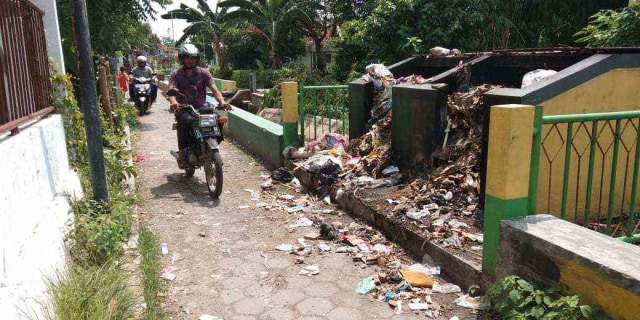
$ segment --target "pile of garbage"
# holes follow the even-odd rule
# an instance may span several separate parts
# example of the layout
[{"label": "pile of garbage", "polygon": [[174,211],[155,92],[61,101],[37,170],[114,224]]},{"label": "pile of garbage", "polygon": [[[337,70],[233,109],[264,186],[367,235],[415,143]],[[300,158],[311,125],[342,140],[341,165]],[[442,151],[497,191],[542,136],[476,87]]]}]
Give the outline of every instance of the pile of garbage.
[{"label": "pile of garbage", "polygon": [[[371,120],[368,125],[370,129],[366,134],[350,141],[338,134],[332,133],[324,134],[315,141],[308,142],[304,149],[287,151],[299,154],[306,153],[306,159],[296,165],[316,174],[321,183],[339,188],[338,193],[361,188],[369,189],[399,185],[399,189],[377,209],[400,221],[414,226],[428,238],[453,248],[462,248],[464,243],[469,244],[464,247],[473,251],[481,251],[483,237],[469,225],[478,210],[477,206],[480,189],[479,173],[483,119],[482,98],[484,93],[495,88],[492,84],[466,88],[463,92],[457,92],[450,95],[447,102],[447,124],[444,141],[439,151],[433,154],[431,161],[431,170],[424,175],[407,179],[393,163],[391,147],[391,130],[392,108],[391,86],[400,83],[424,83],[428,81],[419,76],[411,76],[397,79],[382,65],[370,65],[364,78],[373,82],[375,94]],[[462,65],[460,71],[464,79],[468,70]]]},{"label": "pile of garbage", "polygon": [[[354,292],[360,295],[367,295],[379,301],[387,303],[398,313],[409,312],[422,312],[429,317],[437,318],[444,307],[432,299],[432,294],[457,294],[456,304],[476,310],[481,310],[487,308],[482,297],[475,298],[463,294],[460,286],[442,281],[439,277],[441,270],[430,257],[426,256],[422,263],[412,263],[401,248],[389,241],[374,228],[354,222],[345,225],[333,218],[342,215],[338,210],[327,208],[331,202],[328,197],[316,199],[307,195],[299,195],[279,194],[271,203],[278,202],[278,207],[289,214],[291,222],[288,226],[290,232],[298,228],[306,228],[303,236],[291,241],[275,245],[272,251],[292,255],[295,264],[300,265],[299,276],[320,276],[322,272],[318,264],[306,264],[316,255],[343,254],[349,256],[355,264],[372,269],[373,274],[362,279],[354,289]],[[268,252],[262,252],[263,256],[268,259]]]}]

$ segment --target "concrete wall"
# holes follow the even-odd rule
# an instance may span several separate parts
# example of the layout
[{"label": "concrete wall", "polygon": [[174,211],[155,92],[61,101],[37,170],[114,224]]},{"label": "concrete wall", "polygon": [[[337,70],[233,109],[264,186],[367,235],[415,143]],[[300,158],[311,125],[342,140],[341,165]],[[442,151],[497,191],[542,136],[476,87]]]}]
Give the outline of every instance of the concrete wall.
[{"label": "concrete wall", "polygon": [[[540,103],[544,108],[544,115],[571,114],[640,110],[640,68],[631,68],[627,69],[614,69],[600,75],[555,97]],[[609,200],[610,171],[613,166],[612,159],[613,148],[611,147],[615,130],[615,121],[611,121],[610,126],[605,123],[600,123],[598,129],[599,143],[603,150],[610,148],[603,161],[602,152],[598,148],[594,161],[595,175],[593,196],[600,201],[592,201],[590,212],[606,212],[607,204]],[[620,159],[617,165],[617,189],[615,193],[614,210],[627,212],[631,191],[629,187],[633,172],[635,144],[638,135],[637,128],[638,122],[628,123],[624,121],[621,126],[622,144],[620,148]],[[588,150],[592,127],[588,126],[582,128],[574,127],[574,145],[578,150],[572,153],[570,181],[569,199],[575,199],[578,191],[578,167],[580,167],[580,189],[576,220],[581,220],[585,211],[586,187],[589,157]],[[541,183],[539,187],[539,195],[550,195],[550,199],[539,196],[538,203],[539,212],[559,212],[561,204],[564,158],[564,152],[554,162],[552,168],[542,153],[539,177],[540,181],[548,181],[551,176],[551,186],[547,183]],[[543,137],[547,136],[544,146],[551,152],[563,147],[563,137],[546,125],[543,129]],[[587,149],[584,159],[578,164],[577,158],[578,152],[583,152]],[[575,202],[571,201],[568,205],[568,212],[576,212]],[[566,125],[560,125],[559,130],[566,136]],[[604,174],[601,178],[602,169],[598,168],[606,168]],[[631,159],[629,162],[624,161],[629,155]],[[601,202],[598,196],[602,192]],[[604,182],[600,188],[601,179]],[[635,207],[640,208],[640,203]],[[627,182],[625,191],[625,179]]]},{"label": "concrete wall", "polygon": [[43,20],[46,33],[47,51],[48,55],[56,62],[59,71],[63,74],[65,73],[65,68],[60,35],[56,6],[56,0],[32,0],[33,3],[43,10],[45,14]]},{"label": "concrete wall", "polygon": [[215,84],[217,88],[221,91],[233,91],[237,88],[237,84],[236,81],[214,78]]},{"label": "concrete wall", "polygon": [[283,162],[282,152],[284,148],[283,134],[283,130],[282,126],[269,121],[251,113],[235,107],[233,112],[228,112],[228,118],[229,134],[252,153],[260,157],[269,165],[273,167],[277,167],[282,166]]},{"label": "concrete wall", "polygon": [[[544,115],[574,114],[640,110],[640,62],[640,54],[596,54],[562,70],[554,75],[523,89],[502,88],[493,90],[486,94],[487,105],[494,105],[512,103],[544,106]],[[537,208],[539,213],[559,214],[561,206],[567,125],[544,125],[542,131],[543,147],[541,151]],[[574,141],[571,156],[567,210],[569,219],[582,222],[585,209],[587,177],[589,162],[589,144],[592,128],[589,122],[587,126],[574,125],[573,132]],[[609,183],[611,174],[613,149],[612,145],[615,128],[615,121],[608,123],[600,122],[597,129],[598,143],[594,160],[594,174],[592,198],[590,210],[592,216],[600,211],[600,217],[606,214],[609,197]],[[631,182],[633,170],[638,121],[632,123],[622,122],[621,139],[614,204],[614,212],[628,212]],[[636,208],[640,208],[639,202]]]},{"label": "concrete wall", "polygon": [[31,298],[42,296],[45,286],[42,276],[64,266],[66,252],[64,246],[63,238],[72,220],[71,208],[65,193],[81,197],[82,193],[77,175],[69,169],[63,125],[60,115],[52,115],[32,125],[24,127],[17,136],[0,136],[0,153],[3,157],[0,169],[0,313],[3,319],[18,318],[16,306],[24,309],[26,305],[33,305]]},{"label": "concrete wall", "polygon": [[560,288],[564,294],[579,294],[581,304],[598,304],[614,319],[637,319],[640,312],[640,247],[625,243],[549,215],[537,215],[518,219],[501,221],[500,230],[500,242],[497,273],[498,277],[516,274],[549,288]]}]

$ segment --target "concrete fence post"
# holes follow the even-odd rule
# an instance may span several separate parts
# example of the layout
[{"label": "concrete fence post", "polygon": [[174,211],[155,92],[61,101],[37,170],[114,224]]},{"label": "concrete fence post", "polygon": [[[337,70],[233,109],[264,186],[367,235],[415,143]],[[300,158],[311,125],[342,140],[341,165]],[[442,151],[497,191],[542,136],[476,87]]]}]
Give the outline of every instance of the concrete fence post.
[{"label": "concrete fence post", "polygon": [[283,107],[282,115],[283,137],[284,147],[291,146],[299,146],[298,135],[298,82],[281,82],[282,100],[282,109]]},{"label": "concrete fence post", "polygon": [[497,252],[499,241],[499,225],[501,220],[527,215],[531,156],[534,121],[534,107],[523,105],[499,105],[491,107],[489,128],[488,152],[484,218],[483,270],[494,275],[497,262]]}]

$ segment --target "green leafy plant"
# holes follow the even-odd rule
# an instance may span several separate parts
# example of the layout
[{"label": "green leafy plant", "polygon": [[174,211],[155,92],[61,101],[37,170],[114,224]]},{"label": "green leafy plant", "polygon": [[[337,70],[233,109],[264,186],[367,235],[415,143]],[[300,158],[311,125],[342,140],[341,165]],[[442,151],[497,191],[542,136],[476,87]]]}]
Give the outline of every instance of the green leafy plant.
[{"label": "green leafy plant", "polygon": [[75,262],[81,265],[94,266],[99,266],[105,264],[123,251],[123,244],[132,232],[131,226],[132,218],[129,207],[131,203],[120,200],[113,200],[109,202],[103,202],[91,200],[82,200],[74,203],[75,221],[75,229],[70,237],[73,242],[71,252],[73,258]]},{"label": "green leafy plant", "polygon": [[241,88],[246,89],[250,88],[252,71],[250,70],[233,70],[230,80],[235,81],[236,81],[236,84],[237,88]]},{"label": "green leafy plant", "polygon": [[604,10],[597,13],[591,17],[587,26],[575,34],[576,42],[585,44],[591,47],[628,46],[636,46],[640,45],[640,4],[633,4],[618,11],[614,10]]},{"label": "green leafy plant", "polygon": [[486,297],[491,305],[491,312],[503,319],[550,319],[577,320],[608,319],[608,317],[597,308],[586,305],[579,305],[579,297],[575,295],[571,296],[558,296],[558,290],[554,289],[543,290],[521,278],[517,276],[513,275],[501,280],[488,290]]}]

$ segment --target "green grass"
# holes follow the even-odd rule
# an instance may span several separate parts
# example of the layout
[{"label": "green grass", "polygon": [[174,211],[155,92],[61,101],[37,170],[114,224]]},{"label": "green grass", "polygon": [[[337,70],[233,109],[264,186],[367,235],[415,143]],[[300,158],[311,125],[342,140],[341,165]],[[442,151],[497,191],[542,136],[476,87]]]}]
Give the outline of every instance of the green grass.
[{"label": "green grass", "polygon": [[[131,319],[133,315],[134,298],[127,286],[127,275],[113,264],[109,263],[99,267],[84,267],[76,266],[56,273],[45,278],[47,285],[47,300],[39,302],[44,319],[51,320],[57,319],[72,320],[110,320]],[[31,315],[26,315],[31,319],[37,319]]]},{"label": "green grass", "polygon": [[144,319],[165,319],[166,317],[160,306],[160,298],[158,294],[166,289],[165,283],[159,277],[162,265],[159,259],[160,253],[159,243],[151,231],[141,226],[139,232],[139,245],[141,256],[141,265],[142,279],[144,291],[144,299],[147,306],[145,312]]}]

